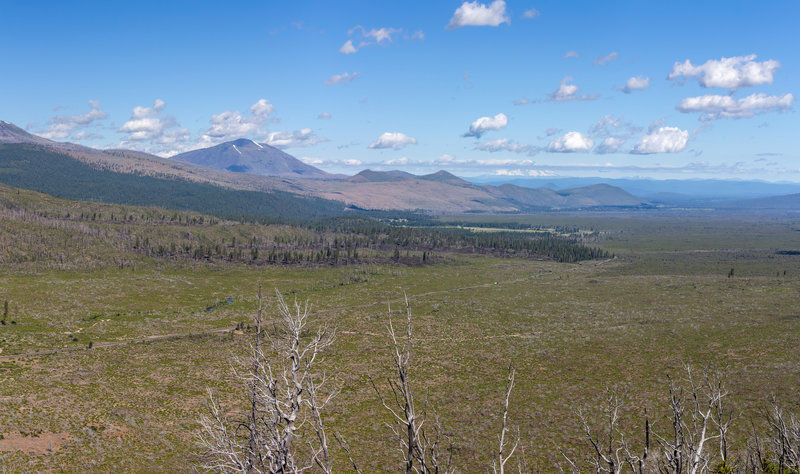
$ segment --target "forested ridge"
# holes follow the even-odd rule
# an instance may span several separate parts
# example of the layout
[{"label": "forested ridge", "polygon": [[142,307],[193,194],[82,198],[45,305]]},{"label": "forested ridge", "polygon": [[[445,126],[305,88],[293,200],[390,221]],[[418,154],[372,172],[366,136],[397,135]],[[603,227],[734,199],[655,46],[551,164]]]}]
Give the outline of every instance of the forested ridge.
[{"label": "forested ridge", "polygon": [[42,192],[63,198],[140,206],[154,206],[175,210],[188,210],[223,216],[263,216],[308,219],[344,214],[345,210],[343,203],[317,198],[297,196],[283,191],[263,192],[228,189],[210,184],[174,179],[114,172],[95,168],[66,155],[39,146],[19,144],[0,144],[0,182],[16,187]]}]

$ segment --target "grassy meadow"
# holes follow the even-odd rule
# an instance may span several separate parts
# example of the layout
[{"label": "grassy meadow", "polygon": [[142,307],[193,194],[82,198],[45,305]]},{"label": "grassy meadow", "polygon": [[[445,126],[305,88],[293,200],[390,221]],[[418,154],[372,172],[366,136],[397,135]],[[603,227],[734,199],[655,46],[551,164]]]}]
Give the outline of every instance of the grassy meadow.
[{"label": "grassy meadow", "polygon": [[[250,332],[234,329],[254,315],[258,284],[264,286],[269,320],[276,289],[290,301],[310,302],[315,322],[337,329],[336,340],[321,363],[342,390],[323,413],[329,428],[345,437],[364,472],[397,471],[400,467],[396,444],[384,422],[390,421],[369,383],[371,377],[383,391],[392,372],[386,327],[389,307],[396,323],[403,321],[403,295],[410,301],[415,338],[411,375],[417,398],[436,411],[453,444],[455,463],[463,473],[488,471],[499,433],[507,367],[514,364],[517,383],[511,395],[509,420],[525,449],[517,454],[531,470],[553,471],[559,447],[572,454],[585,449],[577,409],[596,414],[608,387],[621,395],[623,428],[634,443],[640,443],[642,413],[647,408],[656,430],[666,427],[666,376],[680,377],[684,364],[724,370],[738,417],[732,437],[743,440],[772,394],[796,412],[800,377],[800,275],[800,220],[791,218],[750,218],[658,213],[518,216],[460,216],[441,219],[443,227],[467,220],[477,226],[502,228],[510,223],[540,229],[575,227],[587,244],[607,251],[610,256],[573,263],[487,252],[439,250],[429,262],[421,264],[422,247],[404,248],[395,262],[392,245],[362,249],[362,258],[337,262],[271,263],[263,260],[150,251],[175,240],[179,246],[262,239],[266,248],[291,240],[318,241],[319,232],[283,225],[233,223],[197,214],[58,200],[4,188],[0,233],[0,302],[9,301],[9,312],[0,330],[0,460],[7,472],[66,471],[192,471],[200,458],[196,435],[210,388],[228,409],[240,408],[245,400],[230,365],[247,351]],[[332,444],[338,472],[350,469],[343,450]],[[134,246],[137,239],[151,241],[147,251]]]}]

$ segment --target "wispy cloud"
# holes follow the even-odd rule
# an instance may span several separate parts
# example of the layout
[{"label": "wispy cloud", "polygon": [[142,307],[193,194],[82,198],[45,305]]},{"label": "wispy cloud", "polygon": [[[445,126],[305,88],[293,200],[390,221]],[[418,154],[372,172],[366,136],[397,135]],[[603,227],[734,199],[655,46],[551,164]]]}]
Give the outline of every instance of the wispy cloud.
[{"label": "wispy cloud", "polygon": [[532,169],[507,169],[503,168],[501,169],[497,169],[493,174],[497,176],[522,177],[550,177],[559,176],[553,171],[548,170]]},{"label": "wispy cloud", "polygon": [[[71,115],[59,115],[49,120],[47,129],[39,133],[42,137],[50,139],[64,139],[69,137],[75,132],[90,127],[93,123],[107,118],[107,114],[100,109],[100,105],[98,101],[92,100],[88,102],[90,110],[84,113]],[[85,134],[74,134],[73,139],[80,140],[97,138],[97,135],[84,133]]]},{"label": "wispy cloud", "polygon": [[598,95],[584,95],[580,96],[577,94],[580,89],[577,85],[572,84],[573,78],[570,76],[565,76],[562,80],[557,90],[549,95],[550,99],[555,102],[563,102],[580,100],[581,101],[594,100],[598,98]]},{"label": "wispy cloud", "polygon": [[[365,47],[373,45],[386,45],[390,43],[404,31],[402,29],[385,27],[367,29],[361,25],[357,25],[346,32],[350,38],[339,48],[339,52],[345,54],[353,54]],[[425,36],[423,30],[418,30],[411,33],[404,33],[401,39],[408,40],[424,40]]]},{"label": "wispy cloud", "polygon": [[537,17],[541,15],[541,12],[534,8],[533,8],[526,10],[523,14],[523,18],[528,19],[532,19]]},{"label": "wispy cloud", "polygon": [[409,164],[409,160],[408,158],[404,156],[404,157],[386,160],[382,163],[385,165],[390,166],[404,166]]},{"label": "wispy cloud", "polygon": [[539,152],[539,148],[533,145],[523,144],[504,138],[498,139],[476,144],[475,148],[482,151],[493,152],[508,151],[516,153],[525,153],[531,155],[533,155]]},{"label": "wispy cloud", "polygon": [[607,137],[602,140],[602,142],[595,147],[593,151],[598,154],[606,154],[615,153],[619,151],[619,150],[625,142],[623,139],[615,137]]},{"label": "wispy cloud", "polygon": [[770,96],[763,93],[758,93],[739,99],[735,99],[730,96],[714,95],[707,95],[683,99],[675,108],[684,113],[701,112],[700,120],[712,120],[720,118],[748,118],[760,114],[777,111],[785,111],[791,108],[794,100],[793,94],[789,93],[779,96]]},{"label": "wispy cloud", "polygon": [[617,52],[610,53],[610,54],[596,58],[591,65],[598,66],[602,66],[607,64],[617,59],[619,55]]},{"label": "wispy cloud", "polygon": [[628,140],[635,134],[641,131],[641,127],[637,127],[626,121],[621,117],[616,117],[611,114],[607,114],[599,119],[590,129],[589,134],[594,140],[601,140],[599,144],[593,148],[593,152],[597,154],[606,154],[618,152],[627,140]]},{"label": "wispy cloud", "polygon": [[352,72],[354,73],[345,72],[345,73],[333,75],[324,81],[324,85],[328,85],[345,84],[349,83],[353,81],[360,76],[360,72]]}]

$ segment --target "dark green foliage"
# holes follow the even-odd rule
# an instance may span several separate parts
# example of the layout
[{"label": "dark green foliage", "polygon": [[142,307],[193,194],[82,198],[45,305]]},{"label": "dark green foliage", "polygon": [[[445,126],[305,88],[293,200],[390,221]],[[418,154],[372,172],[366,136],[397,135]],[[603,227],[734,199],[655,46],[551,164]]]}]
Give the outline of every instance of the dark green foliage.
[{"label": "dark green foliage", "polygon": [[761,467],[761,471],[765,474],[798,474],[798,470],[769,460],[763,460]]},{"label": "dark green foliage", "polygon": [[[581,244],[576,239],[563,237],[548,232],[528,233],[507,231],[493,232],[477,232],[467,229],[447,227],[435,227],[430,223],[422,227],[407,227],[398,222],[388,224],[377,220],[359,216],[330,218],[307,224],[308,229],[321,233],[350,233],[344,244],[389,250],[393,247],[426,252],[430,250],[446,250],[467,253],[489,253],[501,256],[510,256],[544,258],[568,263],[600,258],[608,258],[613,255],[598,248],[592,248]],[[399,260],[399,254],[393,260]]]},{"label": "dark green foliage", "polygon": [[279,191],[269,193],[227,189],[209,184],[100,170],[80,162],[69,156],[31,145],[0,144],[0,182],[16,187],[34,190],[65,198],[112,203],[159,207],[176,210],[190,210],[222,216],[292,217],[297,220],[344,214],[344,205],[338,202],[315,198],[306,198]]},{"label": "dark green foliage", "polygon": [[736,470],[735,466],[731,461],[726,461],[718,464],[711,469],[711,474],[733,474]]}]

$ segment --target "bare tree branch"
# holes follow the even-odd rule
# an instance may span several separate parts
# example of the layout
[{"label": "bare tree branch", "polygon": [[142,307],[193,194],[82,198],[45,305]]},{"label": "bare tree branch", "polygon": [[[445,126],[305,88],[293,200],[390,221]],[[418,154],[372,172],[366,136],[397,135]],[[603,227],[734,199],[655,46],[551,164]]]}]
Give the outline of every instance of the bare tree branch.
[{"label": "bare tree branch", "polygon": [[[209,416],[202,418],[199,439],[209,461],[201,467],[207,470],[219,472],[270,473],[292,473],[304,471],[315,465],[326,473],[332,472],[328,441],[321,412],[337,391],[325,389],[327,379],[325,374],[315,374],[319,354],[333,343],[336,332],[321,328],[310,339],[305,335],[309,312],[308,303],[301,307],[296,301],[291,308],[277,291],[278,318],[273,322],[272,335],[264,331],[262,291],[259,284],[257,313],[254,317],[255,326],[248,372],[241,374],[234,370],[247,386],[248,411],[244,417],[227,419],[209,392]],[[305,423],[310,423],[316,439],[310,443],[311,460],[297,460],[296,444]],[[265,348],[264,340],[269,340],[269,353]]]}]

